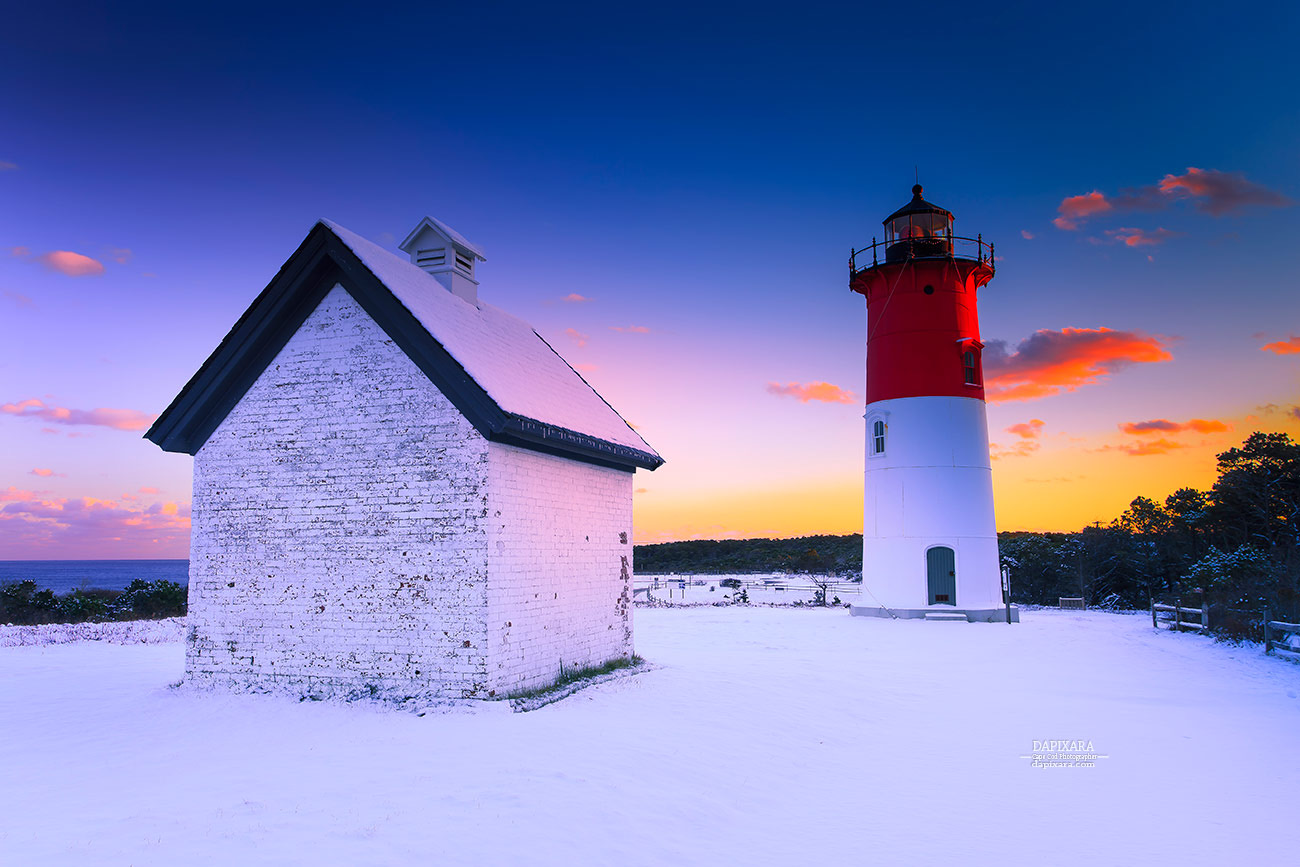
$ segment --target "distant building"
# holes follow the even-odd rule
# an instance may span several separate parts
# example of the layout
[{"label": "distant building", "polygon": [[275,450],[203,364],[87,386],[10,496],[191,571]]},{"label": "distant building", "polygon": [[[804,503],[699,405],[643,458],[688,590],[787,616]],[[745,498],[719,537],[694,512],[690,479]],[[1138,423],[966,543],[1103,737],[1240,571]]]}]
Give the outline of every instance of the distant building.
[{"label": "distant building", "polygon": [[548,684],[564,669],[600,663],[632,655],[632,493],[635,468],[656,469],[663,460],[528,324],[478,299],[475,272],[483,252],[438,220],[425,217],[401,246],[410,262],[328,221],[319,222],[145,436],[166,450],[195,455],[186,676],[196,684],[319,695],[483,697]]},{"label": "distant building", "polygon": [[884,220],[884,241],[851,255],[850,287],[867,301],[865,509],[862,595],[853,615],[1005,622],[996,530],[976,293],[994,277],[995,261],[991,243],[953,235],[953,214],[924,200],[919,183],[910,202]]}]

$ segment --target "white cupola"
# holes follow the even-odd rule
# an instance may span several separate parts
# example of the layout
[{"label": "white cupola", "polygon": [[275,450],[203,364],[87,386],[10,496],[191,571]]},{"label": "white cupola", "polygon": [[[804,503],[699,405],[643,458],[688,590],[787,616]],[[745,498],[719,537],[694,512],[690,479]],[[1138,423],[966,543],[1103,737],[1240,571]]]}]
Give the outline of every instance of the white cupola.
[{"label": "white cupola", "polygon": [[400,249],[409,255],[411,262],[433,276],[452,293],[469,303],[477,305],[477,281],[474,275],[476,261],[487,261],[482,251],[450,227],[435,218],[426,215],[400,245]]}]

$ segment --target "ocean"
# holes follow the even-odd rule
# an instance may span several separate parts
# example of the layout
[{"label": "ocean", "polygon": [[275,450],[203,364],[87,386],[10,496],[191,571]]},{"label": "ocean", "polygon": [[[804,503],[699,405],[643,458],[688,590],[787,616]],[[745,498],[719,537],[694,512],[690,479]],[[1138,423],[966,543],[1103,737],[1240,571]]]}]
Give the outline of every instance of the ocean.
[{"label": "ocean", "polygon": [[169,580],[185,586],[188,582],[188,559],[157,559],[153,560],[72,560],[50,561],[26,560],[0,560],[0,585],[26,580],[35,581],[40,589],[49,589],[61,594],[78,588],[122,590],[137,578],[148,581]]}]

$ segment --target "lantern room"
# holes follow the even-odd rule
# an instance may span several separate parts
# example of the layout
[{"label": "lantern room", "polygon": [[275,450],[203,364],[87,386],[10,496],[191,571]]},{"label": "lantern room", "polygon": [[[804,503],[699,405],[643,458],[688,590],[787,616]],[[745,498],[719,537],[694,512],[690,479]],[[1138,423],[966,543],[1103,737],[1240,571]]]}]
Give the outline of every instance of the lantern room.
[{"label": "lantern room", "polygon": [[886,262],[891,263],[916,258],[953,255],[952,230],[953,217],[951,212],[923,200],[921,185],[917,184],[912,188],[913,198],[907,205],[890,215],[884,222],[885,232]]}]

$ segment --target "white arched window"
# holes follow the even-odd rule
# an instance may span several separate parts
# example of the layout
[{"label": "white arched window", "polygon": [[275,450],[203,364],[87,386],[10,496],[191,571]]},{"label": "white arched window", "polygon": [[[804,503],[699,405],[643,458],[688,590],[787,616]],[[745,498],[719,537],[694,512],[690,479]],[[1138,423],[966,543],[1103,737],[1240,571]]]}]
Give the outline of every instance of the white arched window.
[{"label": "white arched window", "polygon": [[881,419],[875,419],[872,424],[872,444],[871,451],[873,455],[879,455],[884,454],[886,442],[886,423]]},{"label": "white arched window", "polygon": [[979,385],[976,352],[968,350],[963,355],[964,378],[965,384],[975,385]]}]

